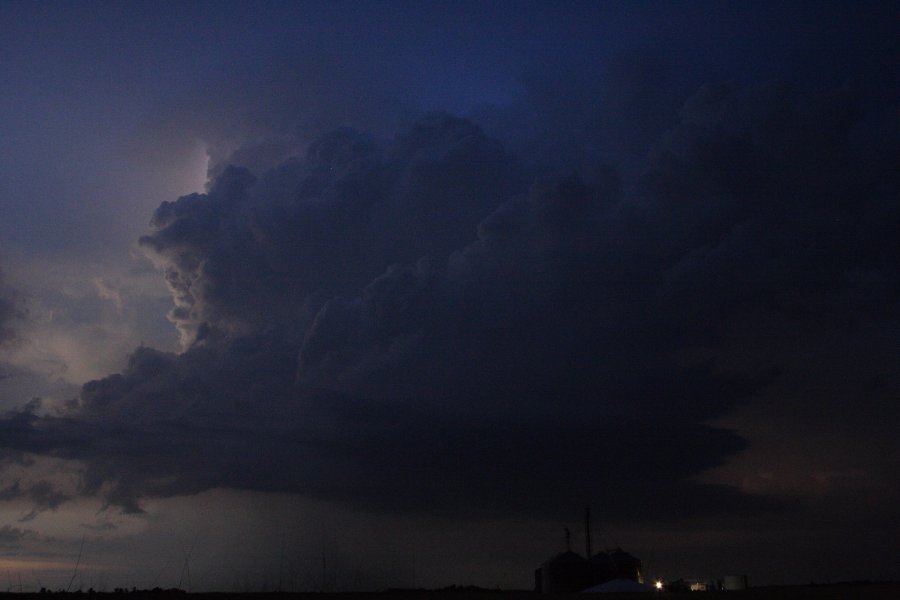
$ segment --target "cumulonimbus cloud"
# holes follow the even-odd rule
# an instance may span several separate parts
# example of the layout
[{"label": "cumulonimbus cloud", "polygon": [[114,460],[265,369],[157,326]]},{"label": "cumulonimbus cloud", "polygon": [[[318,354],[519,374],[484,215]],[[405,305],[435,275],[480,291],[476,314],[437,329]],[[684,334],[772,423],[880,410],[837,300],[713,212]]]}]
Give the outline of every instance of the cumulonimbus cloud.
[{"label": "cumulonimbus cloud", "polygon": [[[889,138],[873,135],[869,118],[845,95],[800,100],[778,86],[744,92],[709,86],[690,98],[674,125],[652,146],[633,181],[602,164],[561,174],[558,168],[525,163],[468,119],[429,114],[390,141],[343,129],[323,136],[301,157],[259,174],[237,167],[223,169],[205,192],[162,204],[141,244],[164,273],[176,304],[170,317],[182,333],[182,354],[138,348],[123,372],[87,384],[62,414],[18,413],[2,421],[5,444],[18,450],[84,461],[83,492],[136,512],[142,497],[186,494],[217,487],[288,491],[389,510],[518,511],[547,514],[574,497],[603,497],[611,515],[678,515],[759,507],[759,499],[691,479],[746,448],[740,435],[709,424],[799,367],[773,360],[766,348],[808,340],[787,326],[764,345],[742,333],[753,319],[817,328],[825,345],[869,339],[873,331],[848,332],[834,325],[861,312],[897,327],[897,173],[891,170]],[[651,498],[663,489],[678,501],[655,509]],[[843,365],[845,374],[857,373],[864,356]],[[807,363],[813,377],[834,377]],[[883,395],[868,400],[886,410]]]}]

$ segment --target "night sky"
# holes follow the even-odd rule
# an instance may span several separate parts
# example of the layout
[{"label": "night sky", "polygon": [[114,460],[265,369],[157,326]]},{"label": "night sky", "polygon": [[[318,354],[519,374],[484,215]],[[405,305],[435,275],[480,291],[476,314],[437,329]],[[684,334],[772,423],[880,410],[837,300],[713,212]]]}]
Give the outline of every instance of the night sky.
[{"label": "night sky", "polygon": [[646,576],[711,578],[745,572],[752,584],[900,578],[900,63],[900,9],[895,2],[1,2],[0,22],[0,589],[178,586],[189,590],[357,590],[461,584],[530,589],[535,566],[565,548],[564,527],[583,550],[582,510],[592,505],[594,548],[620,546],[644,560]]}]

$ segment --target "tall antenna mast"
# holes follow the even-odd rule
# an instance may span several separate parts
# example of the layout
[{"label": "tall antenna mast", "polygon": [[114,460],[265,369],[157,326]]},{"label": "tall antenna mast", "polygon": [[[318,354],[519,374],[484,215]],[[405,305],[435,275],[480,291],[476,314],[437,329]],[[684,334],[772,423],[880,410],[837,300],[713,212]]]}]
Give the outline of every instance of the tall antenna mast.
[{"label": "tall antenna mast", "polygon": [[[69,591],[77,575],[81,560],[85,541],[85,535],[83,534],[80,546],[79,551],[75,564],[73,573],[68,585],[66,589],[67,593]],[[10,588],[12,585],[10,581]]]},{"label": "tall antenna mast", "polygon": [[192,587],[190,569],[190,560],[196,543],[196,539],[191,545],[190,550],[183,550],[184,554],[184,561],[183,566],[179,580],[178,588],[183,590],[182,585],[186,575],[187,581],[187,591],[190,592]]},{"label": "tall antenna mast", "polygon": [[590,504],[585,507],[585,530],[586,552],[586,558],[590,559],[592,557],[591,538],[590,508]]}]

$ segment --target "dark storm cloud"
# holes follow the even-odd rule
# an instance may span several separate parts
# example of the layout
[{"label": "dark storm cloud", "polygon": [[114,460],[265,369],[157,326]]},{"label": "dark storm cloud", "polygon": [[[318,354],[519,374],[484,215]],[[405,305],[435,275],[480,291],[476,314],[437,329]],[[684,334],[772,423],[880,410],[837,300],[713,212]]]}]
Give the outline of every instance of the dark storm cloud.
[{"label": "dark storm cloud", "polygon": [[164,268],[177,305],[171,316],[189,341],[214,332],[249,333],[277,326],[300,335],[323,301],[337,294],[353,294],[392,263],[413,261],[426,254],[444,255],[472,240],[475,224],[499,205],[507,190],[506,163],[501,145],[467,121],[437,113],[418,122],[410,131],[388,144],[348,129],[327,134],[310,146],[306,159],[289,161],[257,178],[245,169],[229,167],[215,180],[208,194],[189,196],[162,205],[153,216],[154,233],[141,239],[141,243]]},{"label": "dark storm cloud", "polygon": [[33,520],[37,515],[46,510],[54,510],[71,499],[67,494],[55,488],[53,484],[47,481],[38,481],[24,486],[18,480],[0,491],[0,501],[25,501],[31,506],[30,510],[18,520],[22,522]]},{"label": "dark storm cloud", "polygon": [[0,526],[0,547],[15,547],[22,541],[35,536],[35,532],[27,529],[23,530],[9,525]]},{"label": "dark storm cloud", "polygon": [[[775,384],[836,376],[813,362],[790,363],[769,349],[794,344],[804,357],[809,339],[833,349],[846,344],[870,349],[839,366],[838,377],[869,382],[864,405],[892,416],[889,390],[897,369],[863,375],[866,363],[888,343],[874,332],[845,325],[876,322],[897,331],[898,227],[896,152],[896,124],[865,113],[849,92],[809,99],[776,86],[742,92],[706,86],[683,105],[673,126],[655,142],[634,179],[600,163],[601,153],[587,152],[560,175],[556,164],[530,164],[468,120],[432,113],[390,141],[340,129],[312,143],[305,157],[256,174],[239,167],[224,168],[207,192],[160,205],[142,245],[165,273],[177,305],[170,316],[182,332],[186,351],[179,355],[139,347],[123,372],[86,384],[67,412],[50,417],[24,411],[2,422],[7,447],[85,462],[82,493],[98,495],[129,512],[139,511],[141,497],[186,494],[217,487],[291,491],[388,510],[517,511],[547,515],[584,498],[601,499],[612,517],[667,517],[761,509],[761,501],[725,487],[697,484],[692,477],[746,448],[738,434],[708,424]],[[826,410],[848,397],[819,398],[802,385],[797,396]],[[753,322],[776,323],[769,340],[751,336]],[[555,144],[574,152],[585,140],[562,132]],[[547,110],[535,105],[527,114],[540,118]],[[671,502],[654,501],[664,491]]]}]

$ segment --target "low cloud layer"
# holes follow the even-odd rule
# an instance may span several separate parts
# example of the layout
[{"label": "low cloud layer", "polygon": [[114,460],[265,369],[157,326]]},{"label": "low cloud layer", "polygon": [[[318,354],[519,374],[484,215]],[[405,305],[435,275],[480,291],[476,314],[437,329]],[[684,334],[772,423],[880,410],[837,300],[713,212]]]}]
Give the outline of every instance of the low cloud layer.
[{"label": "low cloud layer", "polygon": [[[82,492],[130,512],[140,512],[142,498],[190,494],[221,487],[293,492],[374,510],[547,515],[595,498],[614,519],[739,514],[781,509],[796,490],[752,489],[733,477],[727,485],[698,482],[695,478],[748,450],[747,437],[720,423],[760,398],[781,398],[779,415],[799,425],[802,411],[831,414],[852,404],[851,422],[896,419],[897,366],[885,360],[898,328],[898,220],[897,123],[872,113],[849,91],[810,99],[778,86],[746,90],[712,86],[697,91],[664,126],[646,127],[627,140],[627,114],[615,129],[641,164],[609,166],[600,152],[574,152],[608,130],[561,132],[554,144],[582,157],[568,167],[522,156],[529,136],[504,136],[525,112],[550,128],[553,109],[530,100],[530,111],[484,114],[491,136],[475,121],[439,113],[428,114],[390,140],[344,128],[322,136],[301,156],[260,172],[224,165],[206,192],[161,204],[141,245],[165,276],[175,304],[170,316],[183,340],[180,354],[138,347],[121,373],[89,382],[65,409],[48,415],[34,405],[1,421],[4,445],[19,451],[83,462]],[[875,458],[859,467],[868,475],[892,473],[889,457]],[[891,497],[897,490],[895,472],[878,488]],[[840,393],[821,394],[821,386],[843,381]],[[846,347],[855,351],[837,363],[825,361]],[[657,128],[664,131],[648,145],[641,141]],[[853,445],[856,429],[840,440]]]}]

